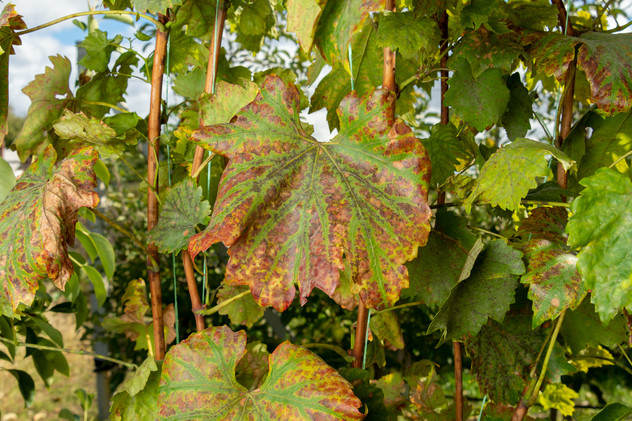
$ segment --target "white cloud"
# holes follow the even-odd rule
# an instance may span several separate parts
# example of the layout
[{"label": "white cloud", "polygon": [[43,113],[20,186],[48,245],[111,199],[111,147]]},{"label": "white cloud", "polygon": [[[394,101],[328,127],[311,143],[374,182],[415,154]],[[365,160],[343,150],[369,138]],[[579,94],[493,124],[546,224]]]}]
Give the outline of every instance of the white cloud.
[{"label": "white cloud", "polygon": [[[10,0],[15,6],[16,12],[23,16],[23,19],[29,28],[34,27],[47,22],[77,12],[89,10],[88,5],[88,0]],[[58,32],[69,28],[73,26],[71,19],[50,27],[46,29],[49,31]]]}]

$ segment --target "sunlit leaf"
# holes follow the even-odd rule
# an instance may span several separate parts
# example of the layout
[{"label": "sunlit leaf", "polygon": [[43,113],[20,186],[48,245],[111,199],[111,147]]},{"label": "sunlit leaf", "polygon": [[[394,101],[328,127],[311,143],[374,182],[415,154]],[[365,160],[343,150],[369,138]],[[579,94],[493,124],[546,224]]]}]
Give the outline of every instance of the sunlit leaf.
[{"label": "sunlit leaf", "polygon": [[16,179],[13,170],[11,166],[7,161],[0,157],[0,202],[4,199],[16,183]]},{"label": "sunlit leaf", "polygon": [[244,331],[233,332],[226,327],[213,327],[197,333],[172,348],[165,357],[158,399],[159,420],[183,419],[198,420],[204,419],[227,420],[241,419],[246,416],[251,420],[284,419],[302,420],[313,419],[362,419],[363,415],[357,409],[362,404],[353,394],[351,385],[317,356],[306,349],[284,342],[269,356],[269,372],[264,382],[250,391],[236,381],[235,368],[246,351],[246,335]]},{"label": "sunlit leaf", "polygon": [[283,310],[292,302],[298,283],[302,304],[315,286],[331,295],[338,285],[339,271],[344,269],[343,255],[351,267],[352,279],[361,298],[368,307],[392,305],[399,297],[399,291],[408,286],[407,271],[402,264],[416,255],[418,246],[427,242],[429,209],[426,203],[429,161],[425,150],[402,121],[389,121],[384,117],[392,96],[380,89],[367,97],[359,98],[352,94],[343,101],[338,111],[341,121],[341,131],[331,142],[321,143],[307,135],[299,119],[298,92],[294,86],[286,86],[276,77],[270,76],[255,101],[242,109],[232,124],[205,127],[194,135],[201,145],[229,158],[209,227],[191,239],[189,249],[193,257],[219,240],[228,246],[230,258],[226,272],[226,283],[234,285],[249,285],[256,301],[261,305]]},{"label": "sunlit leaf", "polygon": [[97,181],[92,167],[97,158],[96,152],[91,148],[81,148],[71,153],[60,165],[55,167],[56,153],[52,147],[48,147],[20,178],[0,207],[0,274],[1,286],[0,295],[9,302],[14,311],[20,303],[30,305],[33,299],[40,280],[50,278],[58,288],[63,289],[72,272],[72,265],[68,256],[67,247],[74,244],[74,232],[78,209],[83,206],[94,207],[98,204],[98,197],[94,190]]},{"label": "sunlit leaf", "polygon": [[443,330],[442,341],[447,338],[456,339],[462,339],[467,335],[476,335],[489,318],[501,323],[514,300],[514,291],[518,283],[518,276],[524,273],[525,269],[521,259],[522,255],[519,251],[514,249],[501,240],[493,242],[480,254],[469,278],[459,283],[452,289],[449,297],[441,307],[428,329],[429,333],[438,330]]},{"label": "sunlit leaf", "polygon": [[[572,215],[566,229],[569,235],[568,244],[581,250],[578,255],[578,268],[585,281],[586,286],[592,293],[591,298],[603,322],[611,320],[620,309],[625,308],[632,312],[632,184],[629,177],[608,168],[600,168],[593,176],[582,179],[579,183],[586,187],[578,198],[574,200],[571,206]],[[607,202],[607,212],[601,207]]]},{"label": "sunlit leaf", "polygon": [[570,361],[578,370],[586,373],[591,368],[596,368],[610,365],[614,365],[614,358],[608,350],[600,346],[594,347],[590,346],[573,355]]},{"label": "sunlit leaf", "polygon": [[61,116],[63,110],[72,100],[73,96],[69,86],[69,80],[71,69],[70,59],[58,55],[49,57],[53,66],[46,68],[44,73],[36,75],[34,80],[22,90],[32,100],[23,127],[14,141],[15,146],[22,161],[29,155],[38,153],[45,147],[46,131],[50,129],[53,122]]},{"label": "sunlit leaf", "polygon": [[178,5],[182,5],[182,0],[130,0],[135,9],[141,12],[146,12],[155,13],[166,14],[168,9]]},{"label": "sunlit leaf", "polygon": [[574,399],[578,399],[579,395],[577,392],[565,385],[560,383],[553,384],[548,384],[539,396],[538,399],[538,403],[546,410],[553,408],[559,411],[564,416],[569,417],[573,414],[575,407]]},{"label": "sunlit leaf", "polygon": [[99,72],[103,72],[108,70],[108,66],[110,59],[111,53],[115,50],[117,45],[119,45],[123,38],[120,34],[113,39],[107,39],[107,33],[98,29],[91,30],[79,46],[85,50],[85,54],[79,63],[86,68]]},{"label": "sunlit leaf", "polygon": [[287,14],[287,28],[288,32],[296,33],[300,46],[305,53],[309,53],[312,47],[314,40],[314,36],[317,25],[327,0],[288,0],[286,4]]},{"label": "sunlit leaf", "polygon": [[54,130],[60,138],[95,147],[104,156],[115,155],[124,151],[125,143],[118,139],[114,139],[116,136],[116,132],[99,119],[91,118],[82,113],[74,113],[66,109],[62,115],[53,126]]},{"label": "sunlit leaf", "polygon": [[397,50],[404,58],[413,58],[421,51],[427,54],[439,49],[438,48],[440,39],[439,29],[436,22],[430,18],[417,16],[411,11],[397,13],[387,12],[380,17],[377,35],[377,42],[380,47],[389,47],[393,50]]},{"label": "sunlit leaf", "polygon": [[[228,315],[232,323],[237,324],[242,324],[250,327],[262,318],[264,313],[264,308],[255,302],[251,294],[247,294],[222,308],[219,313],[223,315]],[[226,301],[243,292],[248,291],[248,287],[242,286],[234,286],[223,284],[217,294],[218,305]]]},{"label": "sunlit leaf", "polygon": [[464,208],[469,212],[474,202],[486,203],[506,209],[515,210],[520,206],[520,200],[525,197],[530,189],[537,187],[536,177],[545,176],[549,173],[549,165],[546,158],[552,155],[567,169],[571,166],[572,162],[563,152],[546,143],[538,142],[533,140],[520,138],[496,151],[483,166],[474,190],[464,203]]},{"label": "sunlit leaf", "polygon": [[121,385],[118,391],[114,394],[110,408],[110,419],[114,421],[155,421],[157,416],[157,407],[158,387],[160,382],[162,365],[157,365],[151,357],[144,361],[142,365],[136,370],[128,380]]},{"label": "sunlit leaf", "polygon": [[178,252],[186,248],[189,240],[196,232],[196,227],[200,224],[207,224],[209,220],[210,207],[207,201],[202,200],[202,188],[195,185],[193,179],[187,179],[169,188],[165,193],[158,223],[148,234],[148,241],[156,244],[161,253]]}]

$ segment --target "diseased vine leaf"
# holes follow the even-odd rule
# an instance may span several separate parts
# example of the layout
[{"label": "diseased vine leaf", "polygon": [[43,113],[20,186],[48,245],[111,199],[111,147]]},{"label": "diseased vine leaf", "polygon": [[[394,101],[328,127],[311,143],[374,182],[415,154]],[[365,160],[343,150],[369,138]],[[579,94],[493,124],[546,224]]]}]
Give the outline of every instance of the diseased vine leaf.
[{"label": "diseased vine leaf", "polygon": [[196,233],[196,227],[200,224],[207,224],[209,220],[210,208],[208,201],[202,199],[202,188],[196,185],[192,179],[187,178],[181,182],[167,189],[165,193],[158,223],[148,234],[148,241],[155,244],[161,253],[179,252],[187,247],[189,239]]},{"label": "diseased vine leaf", "polygon": [[71,70],[71,62],[66,58],[58,55],[49,57],[53,66],[46,68],[43,74],[36,75],[34,80],[22,90],[32,100],[23,126],[14,142],[16,148],[21,160],[25,160],[28,155],[40,153],[46,145],[46,130],[50,129],[52,123],[60,117],[64,108],[71,102],[73,97],[68,84]]},{"label": "diseased vine leaf", "polygon": [[476,335],[489,318],[501,322],[514,300],[514,291],[518,284],[518,276],[524,273],[525,269],[521,259],[522,253],[514,249],[501,240],[497,240],[489,244],[480,255],[472,270],[470,277],[453,287],[447,300],[443,304],[428,329],[428,334],[437,330],[443,330],[442,342],[448,338],[460,340],[469,335]]},{"label": "diseased vine leaf", "polygon": [[529,373],[536,359],[546,335],[542,330],[531,330],[531,315],[508,315],[502,324],[490,320],[480,331],[478,335],[468,340],[466,344],[472,359],[472,372],[476,376],[483,393],[487,393],[494,402],[513,404],[519,401],[524,388],[529,381]]},{"label": "diseased vine leaf", "polygon": [[[600,168],[593,176],[582,179],[579,183],[586,187],[578,198],[574,200],[571,206],[572,215],[566,229],[569,235],[568,244],[581,250],[578,255],[578,268],[586,283],[586,288],[592,292],[591,298],[603,322],[612,319],[618,311],[624,308],[632,312],[632,183],[629,177],[608,168]],[[603,202],[609,204],[606,212],[602,207]]]},{"label": "diseased vine leaf", "polygon": [[130,0],[135,9],[141,12],[146,12],[155,13],[166,14],[168,9],[178,5],[182,5],[182,0]]},{"label": "diseased vine leaf", "polygon": [[405,345],[402,330],[396,314],[394,311],[386,311],[372,316],[370,320],[370,327],[371,333],[381,340],[386,348],[393,350],[404,349]]},{"label": "diseased vine leaf", "polygon": [[523,236],[529,235],[523,249],[528,264],[527,271],[521,278],[521,282],[529,285],[529,292],[528,297],[533,301],[533,328],[546,321],[555,319],[560,313],[569,308],[574,309],[578,307],[588,292],[576,268],[577,257],[565,248],[565,239],[561,234],[567,218],[566,209],[562,208],[538,208],[522,225],[519,231]]},{"label": "diseased vine leaf", "polygon": [[132,375],[126,382],[121,385],[117,392],[112,398],[112,403],[110,409],[110,419],[114,421],[152,421],[156,420],[157,412],[157,406],[158,388],[160,381],[162,364],[158,365],[154,362],[153,358],[149,357],[143,363]]},{"label": "diseased vine leaf", "polygon": [[8,77],[9,67],[9,56],[14,53],[13,45],[21,45],[21,40],[15,33],[16,30],[26,29],[26,25],[19,14],[15,10],[13,4],[6,4],[0,15],[0,142],[2,142],[8,132],[9,92],[9,81]]},{"label": "diseased vine leaf", "polygon": [[315,42],[324,58],[332,67],[336,64],[343,64],[348,73],[349,71],[348,54],[348,47],[356,33],[360,32],[371,11],[375,11],[384,10],[385,0],[352,0],[347,2],[333,1],[328,1],[320,17],[315,35]]},{"label": "diseased vine leaf", "polygon": [[380,17],[377,35],[377,42],[380,47],[389,47],[393,50],[397,50],[403,58],[414,58],[421,51],[428,54],[438,49],[440,38],[440,33],[436,21],[426,17],[420,17],[411,11],[394,13],[392,12],[386,12]]},{"label": "diseased vine leaf", "polygon": [[346,96],[338,111],[341,122],[340,132],[331,142],[319,143],[308,135],[299,119],[299,95],[294,85],[286,86],[278,77],[270,76],[266,80],[257,98],[239,112],[234,123],[205,127],[195,133],[194,137],[203,146],[228,157],[230,161],[224,173],[209,227],[191,239],[188,249],[193,257],[219,240],[229,247],[230,259],[227,266],[225,282],[232,285],[249,285],[256,301],[263,306],[272,306],[281,311],[289,306],[295,295],[295,284],[299,285],[301,302],[305,303],[313,288],[317,287],[332,296],[339,282],[339,270],[344,270],[343,257],[350,264],[353,283],[362,300],[369,308],[390,306],[398,300],[400,290],[408,286],[408,275],[403,263],[416,255],[418,246],[425,244],[428,235],[430,211],[426,202],[429,177],[429,159],[421,144],[401,120],[387,121],[385,113],[393,95],[378,89],[366,97]]},{"label": "diseased vine leaf", "polygon": [[[500,35],[488,30],[484,27],[480,27],[477,31],[470,30],[466,31],[455,48],[448,62],[449,66],[457,65],[456,61],[462,58],[466,60],[470,63],[472,75],[476,80],[485,70],[493,68],[497,69],[504,73],[510,72],[514,63],[524,52],[524,48],[513,39],[514,37],[513,33],[505,35]],[[482,50],[486,54],[480,54]]]},{"label": "diseased vine leaf", "polygon": [[314,41],[314,37],[317,25],[327,0],[288,0],[286,5],[287,13],[287,28],[288,32],[296,33],[300,45],[304,53],[310,53]]},{"label": "diseased vine leaf", "polygon": [[284,419],[300,420],[315,419],[362,419],[363,415],[357,409],[362,403],[352,394],[352,386],[334,370],[313,353],[286,341],[277,347],[269,357],[269,371],[265,381],[257,388],[250,391],[236,381],[235,368],[246,352],[246,331],[233,332],[224,326],[209,328],[193,335],[170,350],[165,357],[158,399],[159,420],[183,419],[198,420],[206,419],[223,420],[235,420],[247,417],[253,420]]},{"label": "diseased vine leaf", "polygon": [[573,354],[576,355],[587,346],[595,346],[602,345],[608,347],[614,346],[623,342],[626,335],[626,322],[623,316],[618,313],[612,320],[603,324],[595,310],[594,305],[585,299],[580,306],[575,310],[566,312],[561,331],[562,336]]},{"label": "diseased vine leaf", "polygon": [[436,214],[435,228],[430,234],[427,244],[418,250],[418,256],[407,264],[410,281],[410,288],[401,294],[417,300],[421,300],[429,306],[439,306],[444,303],[450,294],[451,289],[459,282],[469,277],[473,265],[483,246],[480,237],[475,236],[471,231],[466,228],[467,221],[451,212],[441,209]]},{"label": "diseased vine leaf", "polygon": [[569,63],[573,60],[576,46],[578,47],[577,56],[577,68],[585,72],[591,91],[591,101],[596,104],[602,110],[608,113],[612,113],[629,110],[632,106],[632,34],[627,33],[615,34],[592,32],[587,32],[578,37],[573,37],[552,33],[545,36],[530,49],[535,61],[535,65],[540,68],[548,75],[554,75],[558,81],[563,82]]},{"label": "diseased vine leaf", "polygon": [[497,150],[483,166],[474,190],[464,203],[464,207],[468,213],[475,201],[486,203],[506,209],[514,210],[519,207],[521,199],[525,197],[530,189],[537,187],[535,177],[548,175],[549,165],[546,158],[550,155],[554,156],[567,170],[573,162],[561,151],[548,144],[528,139],[520,138]]},{"label": "diseased vine leaf", "polygon": [[[223,307],[218,314],[228,315],[232,323],[245,325],[249,328],[263,317],[264,309],[253,299],[252,294],[248,294]],[[218,292],[217,297],[218,304],[230,299],[235,296],[243,292],[248,291],[248,287],[244,286],[235,286],[223,284]]]},{"label": "diseased vine leaf", "polygon": [[66,282],[72,274],[73,267],[68,256],[67,247],[74,245],[74,233],[79,207],[95,207],[98,202],[98,197],[94,190],[96,186],[96,177],[92,168],[97,158],[97,153],[92,148],[86,147],[78,149],[70,154],[58,167],[54,166],[57,155],[50,145],[18,180],[16,184],[0,206],[0,295],[10,304],[14,312],[20,303],[30,305],[33,299],[40,280],[50,278],[57,287],[63,290]]},{"label": "diseased vine leaf", "polygon": [[476,77],[473,75],[470,63],[465,58],[458,58],[451,66],[454,70],[454,76],[448,80],[449,88],[445,96],[445,103],[453,108],[457,115],[480,131],[500,121],[507,108],[510,97],[510,93],[499,69],[489,68]]}]

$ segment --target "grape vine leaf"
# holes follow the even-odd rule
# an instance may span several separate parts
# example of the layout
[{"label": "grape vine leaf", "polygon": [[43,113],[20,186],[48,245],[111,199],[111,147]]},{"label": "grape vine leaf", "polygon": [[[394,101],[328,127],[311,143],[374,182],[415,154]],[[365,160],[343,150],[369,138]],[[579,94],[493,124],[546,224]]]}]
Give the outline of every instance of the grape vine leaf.
[{"label": "grape vine leaf", "polygon": [[462,340],[466,335],[476,335],[489,318],[501,323],[514,300],[514,292],[518,284],[518,277],[526,271],[521,258],[523,253],[509,246],[502,240],[497,240],[492,242],[481,252],[469,278],[459,283],[453,287],[448,298],[443,304],[428,328],[428,334],[438,330],[443,330],[442,342],[448,339]]},{"label": "grape vine leaf", "polygon": [[310,52],[314,42],[314,37],[317,26],[327,0],[288,0],[286,4],[287,16],[287,31],[296,33],[300,46],[304,53],[308,54]]},{"label": "grape vine leaf", "polygon": [[602,345],[607,347],[611,347],[621,343],[626,336],[626,322],[623,316],[618,314],[611,320],[607,323],[603,323],[596,312],[594,305],[585,299],[578,308],[572,311],[567,311],[562,325],[561,332],[565,342],[575,356],[587,346],[595,346]]},{"label": "grape vine leaf", "polygon": [[360,400],[353,395],[351,384],[312,352],[285,341],[269,357],[269,371],[264,383],[250,391],[236,381],[235,372],[238,361],[242,359],[246,351],[246,331],[233,332],[225,326],[210,328],[192,335],[184,341],[170,349],[165,358],[158,398],[159,420],[183,419],[197,419],[233,420],[247,417],[253,420],[282,419],[361,419],[365,416],[356,409],[361,406]]},{"label": "grape vine leaf", "polygon": [[101,155],[106,156],[116,155],[124,150],[125,146],[124,142],[116,138],[116,132],[106,124],[99,119],[87,117],[84,113],[74,113],[69,110],[64,110],[63,115],[52,125],[55,132],[60,138],[69,140],[77,143],[95,147]]},{"label": "grape vine leaf", "polygon": [[107,34],[108,33],[97,29],[91,31],[80,45],[80,46],[84,48],[86,55],[78,62],[86,68],[99,72],[104,72],[108,70],[108,64],[110,60],[111,54],[115,50],[117,46],[123,39],[122,35],[118,35],[113,39],[108,39]]},{"label": "grape vine leaf", "polygon": [[206,0],[186,0],[178,10],[172,27],[172,31],[176,28],[181,28],[182,32],[191,37],[199,38],[203,40],[210,40],[214,35],[214,22],[216,5]]},{"label": "grape vine leaf", "polygon": [[576,309],[580,304],[588,292],[582,279],[577,271],[577,257],[565,249],[565,239],[560,232],[566,224],[566,209],[560,208],[538,208],[537,212],[533,212],[524,222],[519,230],[523,235],[529,234],[523,249],[528,264],[527,271],[521,278],[521,282],[530,286],[528,296],[533,303],[533,327],[536,327],[545,321],[557,318],[559,314],[569,308]]},{"label": "grape vine leaf", "polygon": [[200,224],[205,224],[209,223],[210,206],[208,201],[202,199],[202,188],[196,185],[192,178],[188,178],[165,190],[158,224],[148,233],[147,240],[156,245],[161,253],[179,252],[187,247],[189,239],[196,233],[196,227]]},{"label": "grape vine leaf", "polygon": [[605,407],[590,420],[593,421],[623,421],[629,418],[632,414],[632,408],[618,402],[610,404]]},{"label": "grape vine leaf", "polygon": [[473,265],[483,246],[481,240],[466,228],[467,221],[453,213],[440,208],[436,215],[435,226],[429,237],[426,245],[419,249],[417,258],[407,263],[410,283],[409,289],[403,291],[402,295],[418,300],[422,300],[426,304],[432,306],[439,306],[444,303],[450,294],[451,289],[459,282],[469,277]]},{"label": "grape vine leaf", "polygon": [[408,286],[408,275],[403,263],[415,257],[419,246],[425,244],[428,235],[430,211],[426,202],[429,177],[429,159],[422,145],[401,120],[388,121],[385,112],[394,95],[379,89],[361,99],[352,93],[343,100],[338,111],[342,129],[331,142],[320,143],[308,135],[299,119],[299,95],[295,86],[286,86],[277,76],[269,76],[256,99],[238,113],[233,123],[205,127],[194,133],[194,137],[202,146],[229,158],[208,229],[190,239],[189,250],[193,257],[219,240],[229,247],[230,260],[227,265],[225,283],[233,285],[249,285],[256,301],[264,307],[270,305],[281,311],[286,309],[294,299],[295,283],[299,285],[301,302],[305,303],[313,288],[317,287],[332,296],[339,282],[339,270],[344,270],[344,260],[350,264],[353,283],[362,300],[369,308],[391,306],[399,297],[400,290]]},{"label": "grape vine leaf", "polygon": [[549,410],[553,408],[559,411],[564,417],[571,417],[575,409],[575,404],[574,399],[578,399],[579,395],[576,391],[561,383],[555,383],[553,384],[548,384],[538,398],[538,403],[542,406],[544,410]]},{"label": "grape vine leaf", "polygon": [[576,47],[577,49],[577,68],[585,72],[591,91],[591,101],[596,104],[602,110],[608,113],[613,113],[629,110],[632,106],[632,34],[625,33],[615,34],[592,32],[587,32],[578,37],[550,33],[534,44],[530,51],[535,60],[535,68],[540,68],[549,76],[554,75],[559,82],[564,83],[566,71],[570,62],[574,59]]},{"label": "grape vine leaf", "polygon": [[509,77],[507,81],[507,86],[510,91],[510,98],[507,110],[501,119],[501,124],[505,129],[508,137],[511,141],[524,137],[531,127],[530,120],[533,116],[532,103],[532,99],[527,89],[521,82],[519,73],[516,72]]},{"label": "grape vine leaf", "polygon": [[468,339],[466,346],[472,359],[472,373],[476,375],[480,387],[483,393],[487,393],[494,402],[514,404],[519,401],[524,388],[530,380],[529,373],[536,359],[546,335],[542,330],[531,330],[531,315],[509,314],[501,324],[491,319],[482,329],[477,336]]},{"label": "grape vine leaf", "polygon": [[315,35],[315,42],[325,60],[333,67],[336,63],[343,64],[347,72],[350,72],[348,60],[348,48],[355,34],[361,31],[371,11],[383,10],[385,5],[385,0],[351,0],[346,2],[334,1],[328,1],[323,10],[318,23]]},{"label": "grape vine leaf", "polygon": [[16,149],[21,160],[25,160],[27,156],[41,152],[46,146],[46,133],[52,123],[60,117],[64,109],[72,101],[73,96],[68,84],[71,70],[71,64],[69,59],[58,55],[49,57],[53,66],[46,68],[44,73],[36,75],[34,80],[22,90],[32,100],[23,126],[14,142]]},{"label": "grape vine leaf", "polygon": [[370,327],[371,333],[381,340],[386,348],[393,350],[404,349],[405,345],[402,330],[398,318],[394,311],[385,311],[387,312],[378,313],[371,317],[370,322]]},{"label": "grape vine leaf", "polygon": [[[263,317],[264,309],[253,299],[252,294],[247,294],[222,308],[218,313],[222,315],[228,315],[232,323],[237,324],[243,324],[249,328]],[[248,291],[248,287],[242,286],[235,286],[223,284],[217,294],[217,302],[220,304],[243,292]]]},{"label": "grape vine leaf", "polygon": [[158,389],[161,377],[161,372],[162,364],[156,364],[151,356],[149,357],[135,370],[130,378],[124,383],[119,388],[112,398],[112,402],[110,408],[110,419],[114,421],[155,421],[157,414],[157,405]]},{"label": "grape vine leaf", "polygon": [[451,65],[455,74],[448,80],[449,88],[445,96],[445,103],[454,109],[455,113],[464,120],[474,126],[477,130],[482,131],[499,121],[505,112],[510,98],[510,93],[499,69],[489,68],[476,77],[474,76],[470,62],[462,57],[454,61]]},{"label": "grape vine leaf", "polygon": [[389,47],[393,50],[397,50],[404,58],[413,58],[421,51],[428,54],[437,49],[440,42],[440,33],[436,21],[426,17],[420,17],[411,11],[404,12],[386,12],[380,17],[377,35],[377,44],[381,47]]},{"label": "grape vine leaf", "polygon": [[549,166],[546,158],[550,155],[554,156],[563,166],[567,171],[573,163],[563,152],[548,144],[528,139],[520,138],[510,144],[498,149],[483,166],[474,190],[464,202],[464,208],[469,213],[474,202],[488,203],[494,206],[499,206],[504,209],[515,210],[520,206],[520,200],[525,197],[530,189],[537,187],[535,177],[548,175]]},{"label": "grape vine leaf", "polygon": [[558,17],[557,7],[546,0],[515,0],[506,3],[502,2],[501,6],[506,14],[509,21],[519,28],[535,30],[544,30],[546,27],[553,28],[557,25]]},{"label": "grape vine leaf", "polygon": [[13,45],[21,45],[21,40],[15,33],[16,30],[26,29],[26,25],[22,19],[22,16],[16,12],[13,4],[6,4],[0,14],[0,142],[3,141],[8,132],[9,93],[9,80],[8,76],[9,70],[9,56],[14,53]]},{"label": "grape vine leaf", "polygon": [[442,342],[448,338],[460,340],[469,335],[476,335],[489,318],[501,322],[514,300],[514,292],[518,284],[518,277],[524,273],[525,269],[522,260],[522,253],[509,246],[502,240],[496,240],[488,245],[486,249],[481,252],[469,278],[455,285],[450,292],[450,296],[444,303],[428,328],[428,334],[438,330],[443,330]]},{"label": "grape vine leaf", "polygon": [[140,12],[158,13],[167,15],[168,8],[169,9],[183,4],[183,0],[130,0],[135,9]]},{"label": "grape vine leaf", "polygon": [[[594,175],[581,180],[580,184],[586,187],[579,196],[571,205],[572,215],[565,231],[569,234],[568,245],[580,249],[578,256],[578,268],[588,288],[592,293],[591,298],[602,321],[610,321],[622,307],[632,311],[632,241],[632,183],[629,177],[609,168],[601,168],[596,171]],[[608,207],[607,212],[601,207],[605,202]]]},{"label": "grape vine leaf", "polygon": [[18,180],[16,184],[0,206],[0,277],[1,283],[0,296],[11,304],[13,312],[21,302],[29,306],[33,300],[40,280],[50,278],[57,287],[63,290],[66,282],[72,274],[73,267],[68,255],[67,247],[73,245],[75,225],[78,218],[77,214],[80,207],[95,207],[98,203],[98,197],[94,190],[96,186],[96,177],[92,168],[97,158],[97,152],[89,147],[83,147],[72,152],[59,166],[54,166],[57,156],[52,146],[48,146]]},{"label": "grape vine leaf", "polygon": [[477,145],[467,137],[463,136],[458,136],[458,130],[451,122],[445,125],[438,123],[432,127],[430,138],[422,140],[424,145],[429,154],[432,165],[431,185],[441,185],[459,169],[463,169],[473,162],[476,157],[478,150]]}]

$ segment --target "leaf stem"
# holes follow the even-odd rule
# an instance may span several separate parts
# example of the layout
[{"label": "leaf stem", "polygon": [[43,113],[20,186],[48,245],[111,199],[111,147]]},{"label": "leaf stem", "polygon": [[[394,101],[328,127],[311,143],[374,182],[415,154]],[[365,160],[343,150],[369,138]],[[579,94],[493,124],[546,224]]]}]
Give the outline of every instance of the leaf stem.
[{"label": "leaf stem", "polygon": [[335,352],[343,358],[349,363],[353,361],[353,357],[349,356],[343,349],[335,345],[330,344],[318,343],[310,343],[306,344],[301,344],[302,347],[307,348],[317,348],[328,349]]},{"label": "leaf stem", "polygon": [[114,109],[122,113],[127,113],[130,111],[116,105],[105,102],[97,101],[90,101],[84,100],[81,102],[90,105],[103,106],[109,108]]},{"label": "leaf stem", "polygon": [[63,352],[69,354],[88,356],[98,359],[111,362],[120,365],[133,369],[137,369],[139,367],[135,364],[126,362],[118,359],[95,353],[87,351],[81,350],[61,348],[54,347],[37,344],[26,343],[22,342],[15,342],[0,336],[0,341],[10,344],[39,350],[48,351]]},{"label": "leaf stem", "polygon": [[541,369],[539,377],[533,389],[530,397],[527,403],[527,406],[530,407],[537,401],[539,394],[540,389],[546,377],[548,365],[554,347],[556,343],[557,337],[565,316],[565,310],[559,316],[550,339],[549,343]]},{"label": "leaf stem", "polygon": [[617,165],[618,163],[631,155],[632,155],[632,151],[629,151],[626,153],[611,164],[608,168],[611,168]]},{"label": "leaf stem", "polygon": [[422,301],[415,301],[417,302],[412,302],[399,305],[395,306],[385,309],[377,311],[374,311],[373,314],[376,315],[386,312],[390,311],[419,305],[424,304],[424,302]]},{"label": "leaf stem", "polygon": [[506,238],[501,235],[482,228],[470,225],[468,225],[468,228],[471,229],[475,230],[494,237],[502,239],[504,239]]},{"label": "leaf stem", "polygon": [[211,152],[208,157],[204,160],[194,173],[192,172],[191,176],[192,178],[197,180],[201,173],[209,162],[212,160],[215,155],[215,153]]},{"label": "leaf stem", "polygon": [[166,28],[165,25],[153,17],[149,15],[137,12],[124,10],[106,10],[102,11],[90,11],[73,13],[48,22],[35,27],[16,32],[15,35],[19,36],[34,32],[54,25],[62,22],[71,19],[83,16],[104,15],[120,15],[122,14],[133,15],[139,18],[141,17],[153,23],[159,31],[165,32]]},{"label": "leaf stem", "polygon": [[605,33],[613,33],[621,31],[631,26],[632,26],[632,21],[629,21],[629,22],[623,25],[618,26],[612,29],[603,31]]},{"label": "leaf stem", "polygon": [[252,293],[249,289],[242,292],[220,303],[209,309],[202,310],[195,312],[198,314],[207,315],[211,315],[216,313],[225,307],[243,297]]}]

